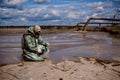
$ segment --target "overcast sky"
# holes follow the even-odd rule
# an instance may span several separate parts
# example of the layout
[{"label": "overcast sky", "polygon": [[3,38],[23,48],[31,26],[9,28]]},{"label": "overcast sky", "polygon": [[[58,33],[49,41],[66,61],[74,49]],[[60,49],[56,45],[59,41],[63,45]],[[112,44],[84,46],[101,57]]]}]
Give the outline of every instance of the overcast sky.
[{"label": "overcast sky", "polygon": [[115,9],[118,8],[120,9],[120,0],[0,0],[0,26],[11,25],[37,25],[35,24],[42,25],[74,25],[78,23],[79,22],[85,22],[88,18],[93,17],[100,17],[109,18],[113,18],[113,14],[115,13]]}]

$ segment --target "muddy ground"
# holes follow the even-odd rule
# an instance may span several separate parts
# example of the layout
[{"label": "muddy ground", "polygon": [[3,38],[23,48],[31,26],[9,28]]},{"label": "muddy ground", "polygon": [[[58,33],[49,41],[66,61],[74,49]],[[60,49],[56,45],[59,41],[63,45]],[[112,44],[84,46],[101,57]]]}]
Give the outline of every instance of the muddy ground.
[{"label": "muddy ground", "polygon": [[1,67],[0,68],[0,80],[120,80],[120,62],[106,61],[98,59],[92,58],[86,58],[80,57],[75,61],[70,61],[66,60],[62,62],[55,64],[52,63],[51,60],[47,60],[43,62],[23,62],[23,64],[19,63],[17,64],[13,64]]}]

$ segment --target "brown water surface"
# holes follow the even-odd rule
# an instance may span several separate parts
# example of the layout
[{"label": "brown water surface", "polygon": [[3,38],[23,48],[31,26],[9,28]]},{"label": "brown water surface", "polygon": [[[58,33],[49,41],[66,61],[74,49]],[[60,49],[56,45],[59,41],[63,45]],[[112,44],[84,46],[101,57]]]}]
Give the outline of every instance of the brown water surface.
[{"label": "brown water surface", "polygon": [[[50,53],[49,55],[51,59],[55,62],[58,62],[64,59],[75,59],[76,56],[91,57],[96,57],[104,59],[113,60],[115,60],[120,61],[120,39],[118,39],[111,37],[108,33],[100,32],[88,32],[86,36],[87,37],[83,37],[83,35],[79,32],[63,32],[65,33],[60,33],[44,34],[42,35],[43,39],[49,42],[50,42]],[[21,42],[22,34],[13,34],[9,35],[5,34],[7,35],[0,35],[0,65],[7,64],[9,64],[19,62],[21,61],[21,53],[22,55]]]}]

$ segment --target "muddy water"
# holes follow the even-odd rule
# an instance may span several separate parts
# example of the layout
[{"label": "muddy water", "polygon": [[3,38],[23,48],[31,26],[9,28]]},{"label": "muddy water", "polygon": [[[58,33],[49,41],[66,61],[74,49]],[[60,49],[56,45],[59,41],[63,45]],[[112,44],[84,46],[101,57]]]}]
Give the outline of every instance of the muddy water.
[{"label": "muddy water", "polygon": [[[68,32],[64,33],[55,33],[42,35],[43,39],[49,42],[50,42],[50,53],[49,55],[51,59],[55,62],[58,62],[65,59],[69,59],[71,60],[75,59],[76,56],[91,57],[97,57],[105,59],[114,60],[120,61],[120,39],[118,39],[111,37],[108,33],[100,32],[88,32],[86,36],[87,37],[83,37],[83,35],[79,32]],[[0,65],[4,64],[8,64],[13,63],[20,62],[21,58],[22,51],[21,46],[21,40],[22,34],[10,35],[10,34],[8,35],[0,35]]]}]

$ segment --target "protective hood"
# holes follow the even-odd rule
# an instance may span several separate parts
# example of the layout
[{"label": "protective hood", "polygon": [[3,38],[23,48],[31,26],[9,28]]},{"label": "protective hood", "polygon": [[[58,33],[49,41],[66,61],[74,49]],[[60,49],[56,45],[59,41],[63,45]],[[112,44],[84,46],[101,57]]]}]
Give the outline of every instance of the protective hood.
[{"label": "protective hood", "polygon": [[34,27],[30,27],[28,28],[28,32],[29,32],[33,34],[34,34]]}]

